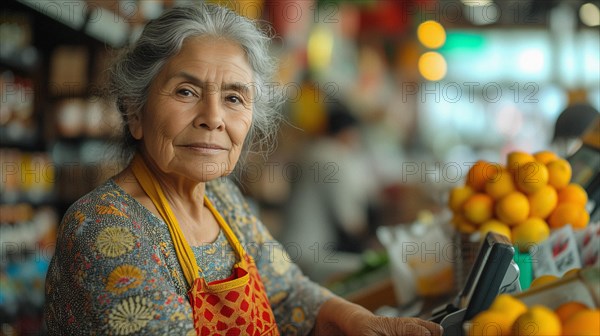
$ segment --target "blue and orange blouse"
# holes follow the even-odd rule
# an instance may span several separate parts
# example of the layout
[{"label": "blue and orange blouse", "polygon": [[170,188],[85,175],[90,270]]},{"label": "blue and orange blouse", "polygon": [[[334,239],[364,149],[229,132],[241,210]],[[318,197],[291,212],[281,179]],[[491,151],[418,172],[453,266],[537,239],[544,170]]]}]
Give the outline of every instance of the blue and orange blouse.
[{"label": "blue and orange blouse", "polygon": [[[59,228],[55,255],[51,262],[46,281],[45,319],[50,334],[87,335],[195,335],[190,304],[187,298],[187,284],[176,256],[166,224],[119,187],[113,180],[109,180],[73,204],[66,213]],[[273,239],[269,232],[253,213],[237,187],[226,178],[207,183],[206,195],[232,229],[245,249],[254,259],[265,286],[281,335],[306,335],[312,330],[320,306],[334,294],[306,278],[281,245]],[[191,247],[207,282],[229,277],[237,256],[221,231],[213,243]]]}]

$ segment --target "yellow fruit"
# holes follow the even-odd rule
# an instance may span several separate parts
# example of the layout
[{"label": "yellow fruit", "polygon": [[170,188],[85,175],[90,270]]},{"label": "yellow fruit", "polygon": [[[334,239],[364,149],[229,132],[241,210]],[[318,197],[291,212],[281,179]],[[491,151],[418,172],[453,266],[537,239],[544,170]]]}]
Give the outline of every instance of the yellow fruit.
[{"label": "yellow fruit", "polygon": [[528,199],[530,204],[530,212],[529,216],[532,217],[544,218],[548,217],[555,208],[558,202],[558,195],[556,191],[552,186],[546,185],[541,188],[535,192],[528,195]]},{"label": "yellow fruit", "polygon": [[589,215],[586,210],[577,204],[571,203],[559,203],[556,207],[552,212],[548,218],[548,223],[551,228],[559,228],[570,223],[573,229],[578,229],[585,228],[589,220]]},{"label": "yellow fruit", "polygon": [[550,274],[546,274],[538,277],[533,280],[530,285],[530,288],[534,288],[543,286],[549,283],[556,281],[559,277]]},{"label": "yellow fruit", "polygon": [[585,210],[584,209],[579,218],[579,220],[574,223],[573,224],[573,228],[576,229],[582,229],[588,226],[586,225],[589,223],[590,217],[589,213]]},{"label": "yellow fruit", "polygon": [[513,174],[524,165],[529,162],[535,161],[535,158],[530,154],[525,152],[517,151],[513,151],[507,155],[507,162],[506,166],[508,170],[512,172]]},{"label": "yellow fruit", "polygon": [[469,169],[466,182],[465,184],[469,186],[474,190],[478,192],[483,191],[487,180],[490,179],[497,170],[492,164],[486,161],[479,160]]},{"label": "yellow fruit", "polygon": [[465,220],[465,221],[460,223],[457,228],[459,232],[465,233],[466,234],[470,234],[476,231],[477,229],[477,227]]},{"label": "yellow fruit", "polygon": [[588,306],[580,302],[575,301],[571,301],[562,304],[554,310],[559,318],[562,324],[564,325],[566,321],[580,311],[585,310],[590,308]]},{"label": "yellow fruit", "polygon": [[488,232],[495,232],[501,234],[505,236],[511,241],[511,230],[509,226],[495,219],[491,219],[486,221],[480,226],[479,231],[483,240]]},{"label": "yellow fruit", "polygon": [[468,335],[473,336],[495,336],[508,335],[510,334],[512,322],[510,318],[505,313],[490,310],[486,310],[478,314],[471,320],[471,324],[469,328]]},{"label": "yellow fruit", "polygon": [[558,203],[574,203],[579,205],[584,208],[587,203],[588,199],[587,192],[579,184],[572,183],[563,188],[558,191]]},{"label": "yellow fruit", "polygon": [[537,218],[530,218],[517,225],[512,231],[512,235],[513,243],[518,247],[520,251],[525,252],[529,250],[533,246],[538,244],[549,237],[550,231],[549,227],[544,220]]},{"label": "yellow fruit", "polygon": [[554,336],[560,336],[562,329],[560,321],[557,315],[553,311],[546,307],[541,305],[535,305],[526,312],[518,317],[512,327],[512,334],[515,336],[533,335]]},{"label": "yellow fruit", "polygon": [[452,217],[450,221],[454,228],[458,228],[458,226],[460,222],[463,218],[461,218],[462,216],[462,214],[455,212],[454,212]]},{"label": "yellow fruit", "polygon": [[453,188],[450,192],[449,199],[448,203],[451,210],[457,212],[461,211],[462,207],[464,203],[470,196],[474,194],[474,190],[470,187],[465,185],[466,186],[461,186]]},{"label": "yellow fruit", "polygon": [[463,206],[463,213],[466,219],[475,224],[479,224],[489,219],[493,216],[493,212],[494,206],[492,198],[486,194],[480,193],[476,193],[470,197],[466,200]]},{"label": "yellow fruit", "polygon": [[512,174],[506,169],[501,169],[494,173],[489,180],[486,181],[485,188],[485,192],[489,195],[495,200],[498,200],[511,192],[515,190]]},{"label": "yellow fruit", "polygon": [[546,165],[551,162],[560,158],[554,152],[547,150],[543,150],[545,151],[540,151],[533,154],[533,158],[534,157],[536,161],[540,162]]},{"label": "yellow fruit", "polygon": [[527,306],[522,302],[511,295],[507,294],[499,294],[494,300],[489,309],[490,310],[500,312],[508,316],[511,321],[511,325],[516,319],[516,318],[527,311]]},{"label": "yellow fruit", "polygon": [[452,220],[452,222],[457,230],[462,233],[470,234],[476,231],[478,229],[474,225],[464,218],[464,216],[460,213],[454,213]]},{"label": "yellow fruit", "polygon": [[572,171],[570,163],[564,159],[557,159],[547,164],[548,173],[549,177],[548,180],[548,184],[549,184],[557,189],[561,189],[567,186],[571,179]]},{"label": "yellow fruit", "polygon": [[520,167],[515,174],[515,180],[517,188],[522,191],[528,194],[532,193],[538,190],[542,187],[548,184],[548,170],[545,165],[537,161],[533,161],[525,164]]},{"label": "yellow fruit", "polygon": [[600,310],[596,309],[586,309],[588,310],[583,310],[576,313],[572,316],[564,323],[563,334],[571,336],[580,336],[584,335],[588,336],[596,336],[600,335]]},{"label": "yellow fruit", "polygon": [[580,268],[576,268],[578,267],[574,268],[573,268],[569,270],[563,274],[563,277],[567,277],[573,275],[573,274],[577,274],[580,270]]},{"label": "yellow fruit", "polygon": [[499,220],[511,226],[515,225],[527,219],[530,210],[529,201],[525,195],[517,191],[515,191],[510,193],[498,201],[495,208],[495,214]]}]

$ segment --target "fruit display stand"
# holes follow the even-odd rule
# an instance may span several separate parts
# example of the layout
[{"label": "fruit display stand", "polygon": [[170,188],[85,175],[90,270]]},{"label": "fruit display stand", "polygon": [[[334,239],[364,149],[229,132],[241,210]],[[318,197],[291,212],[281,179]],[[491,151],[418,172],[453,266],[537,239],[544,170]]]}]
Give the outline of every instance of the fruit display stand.
[{"label": "fruit display stand", "polygon": [[569,273],[562,277],[541,285],[532,287],[528,290],[514,296],[530,307],[537,304],[543,305],[552,309],[556,309],[562,304],[573,301],[582,303],[587,306],[592,308],[600,308],[600,267],[590,267]]},{"label": "fruit display stand", "polygon": [[547,283],[535,286],[519,294],[512,295],[502,294],[497,297],[487,310],[481,312],[472,319],[463,324],[464,335],[474,336],[495,335],[542,335],[546,336],[559,335],[571,336],[584,335],[600,335],[600,267],[590,267],[573,272]]},{"label": "fruit display stand", "polygon": [[[462,284],[472,262],[479,240],[491,231],[504,235],[510,239],[518,252],[516,260],[526,271],[531,263],[527,255],[541,243],[549,238],[551,233],[569,225],[574,231],[585,230],[590,220],[587,192],[582,186],[572,181],[572,170],[570,162],[549,151],[542,151],[532,154],[519,151],[508,153],[505,163],[478,161],[470,168],[464,185],[453,188],[449,193],[448,206],[453,212],[452,223],[456,229],[455,244],[461,247],[461,257],[457,261],[455,277],[458,285]],[[522,280],[522,286],[527,288],[529,283]]]},{"label": "fruit display stand", "polygon": [[[557,318],[567,310],[577,306],[586,311],[577,318],[600,328],[599,294],[600,290],[600,226],[598,215],[598,186],[600,171],[598,167],[600,145],[586,140],[581,148],[588,150],[584,154],[563,158],[550,151],[531,153],[516,150],[508,154],[505,162],[498,163],[479,160],[470,168],[464,184],[451,189],[447,203],[453,214],[451,222],[456,231],[453,242],[460,247],[461,256],[455,259],[455,281],[458,287],[464,286],[477,254],[478,246],[489,231],[508,237],[515,250],[513,260],[519,267],[519,288],[508,291],[500,291],[495,300],[518,301],[524,308],[519,314],[503,312],[496,309],[504,303],[493,303],[475,316],[465,317],[463,328],[458,332],[470,335],[578,335],[579,330],[600,336],[600,330],[574,327],[580,323]],[[526,324],[530,324],[529,334],[521,328]],[[593,130],[598,129],[599,122],[594,124]],[[582,164],[582,158],[592,158]],[[595,137],[594,141],[599,143],[600,137]],[[596,155],[588,155],[591,149]],[[504,299],[508,295],[513,299]]]}]

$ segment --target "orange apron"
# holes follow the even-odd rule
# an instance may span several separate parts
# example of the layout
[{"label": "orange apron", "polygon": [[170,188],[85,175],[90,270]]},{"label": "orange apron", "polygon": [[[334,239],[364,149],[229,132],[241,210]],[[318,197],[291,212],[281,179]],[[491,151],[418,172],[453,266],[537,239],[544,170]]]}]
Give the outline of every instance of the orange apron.
[{"label": "orange apron", "polygon": [[189,287],[188,295],[193,312],[194,327],[198,335],[280,335],[262,282],[252,257],[246,254],[234,233],[206,196],[204,198],[204,203],[215,217],[240,261],[235,264],[231,277],[207,283],[200,275],[200,270],[193,253],[183,234],[158,182],[153,178],[143,159],[137,154],[132,161],[133,173],[143,189],[153,202],[168,227],[178,259]]}]

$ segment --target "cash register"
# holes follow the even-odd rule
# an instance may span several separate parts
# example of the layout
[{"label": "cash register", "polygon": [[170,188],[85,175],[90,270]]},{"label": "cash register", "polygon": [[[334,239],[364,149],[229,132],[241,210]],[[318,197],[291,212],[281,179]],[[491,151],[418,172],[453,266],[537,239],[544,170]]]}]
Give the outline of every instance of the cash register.
[{"label": "cash register", "polygon": [[441,325],[444,329],[444,334],[463,336],[463,322],[470,320],[478,313],[489,308],[496,296],[502,293],[515,293],[520,292],[519,277],[519,269],[513,258],[515,251],[511,242],[507,237],[490,231],[481,244],[476,258],[463,289],[451,302],[435,309],[429,319]]}]

